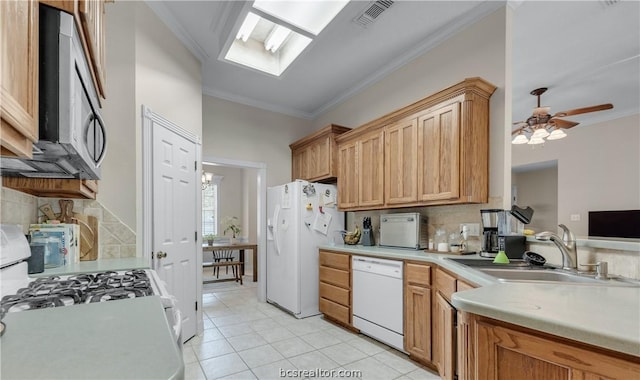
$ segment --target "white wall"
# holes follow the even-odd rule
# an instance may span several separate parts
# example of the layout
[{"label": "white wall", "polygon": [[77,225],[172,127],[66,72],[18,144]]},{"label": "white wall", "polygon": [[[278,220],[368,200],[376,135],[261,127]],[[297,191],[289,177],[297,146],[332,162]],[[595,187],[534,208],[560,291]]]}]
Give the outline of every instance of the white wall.
[{"label": "white wall", "polygon": [[510,125],[510,120],[505,120],[505,104],[510,104],[510,88],[505,87],[507,66],[507,49],[508,33],[506,24],[510,14],[507,8],[502,8],[445,41],[438,46],[324,114],[314,121],[314,129],[318,129],[330,122],[354,128],[455,84],[468,77],[481,77],[498,87],[491,98],[490,131],[490,196],[503,196],[505,187],[504,167],[505,161],[504,145],[506,130],[505,125]]},{"label": "white wall", "polygon": [[136,230],[136,169],[138,146],[138,125],[135,95],[135,28],[135,2],[117,2],[112,4],[106,4],[106,99],[103,103],[102,114],[106,124],[108,144],[105,158],[102,165],[102,179],[99,183],[99,191],[96,199],[132,229]]},{"label": "white wall", "polygon": [[245,231],[242,235],[243,237],[247,237],[249,242],[257,242],[257,228],[256,224],[257,214],[257,191],[258,187],[257,178],[257,169],[243,169],[243,180],[244,184],[243,189],[243,203],[245,207],[241,221],[243,222],[243,231]]},{"label": "white wall", "polygon": [[557,219],[558,215],[558,169],[556,165],[535,170],[529,170],[512,174],[512,184],[517,187],[517,199],[516,204],[520,207],[524,208],[530,206],[534,211],[533,217],[530,224],[526,227],[532,229],[537,232],[545,231],[556,231],[558,223]]},{"label": "white wall", "polygon": [[267,163],[267,186],[272,186],[290,181],[291,171],[291,156],[289,144],[311,133],[311,121],[292,117],[204,95],[203,100],[203,156],[221,157],[234,160]]},{"label": "white wall", "polygon": [[201,67],[199,62],[158,18],[144,2],[120,2],[106,5],[107,83],[107,98],[103,106],[103,114],[108,130],[109,148],[105,159],[98,200],[140,236],[142,195],[141,190],[141,105],[146,105],[162,116],[198,136],[202,135]]},{"label": "white wall", "polygon": [[[580,125],[569,130],[566,138],[545,143],[543,147],[533,148],[527,145],[513,145],[513,165],[516,166],[558,159],[558,222],[566,225],[578,236],[586,236],[588,232],[588,211],[640,209],[640,115],[637,114],[608,122],[591,125]],[[579,221],[570,221],[571,214],[581,216]]]}]

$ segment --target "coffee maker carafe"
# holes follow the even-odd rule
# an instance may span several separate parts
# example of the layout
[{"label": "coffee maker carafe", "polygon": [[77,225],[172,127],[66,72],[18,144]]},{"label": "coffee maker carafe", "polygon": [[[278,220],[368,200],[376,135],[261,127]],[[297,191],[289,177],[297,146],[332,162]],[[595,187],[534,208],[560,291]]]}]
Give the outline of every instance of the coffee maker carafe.
[{"label": "coffee maker carafe", "polygon": [[482,209],[481,211],[482,227],[483,227],[482,244],[480,256],[485,257],[495,257],[499,248],[498,243],[499,239],[498,238],[499,234],[498,227],[502,217],[504,210],[498,209]]}]

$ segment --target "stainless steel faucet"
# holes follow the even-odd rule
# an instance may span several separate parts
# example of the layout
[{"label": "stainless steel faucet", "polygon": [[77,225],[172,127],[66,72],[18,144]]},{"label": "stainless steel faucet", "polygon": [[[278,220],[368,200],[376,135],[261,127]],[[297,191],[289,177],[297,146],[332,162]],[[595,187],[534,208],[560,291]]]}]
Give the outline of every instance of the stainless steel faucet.
[{"label": "stainless steel faucet", "polygon": [[561,251],[563,260],[562,265],[563,269],[570,270],[577,270],[577,253],[575,237],[573,233],[563,224],[559,224],[559,226],[563,231],[563,236],[562,238],[553,232],[547,231],[542,232],[535,235],[536,240],[546,241],[551,240],[558,248]]}]

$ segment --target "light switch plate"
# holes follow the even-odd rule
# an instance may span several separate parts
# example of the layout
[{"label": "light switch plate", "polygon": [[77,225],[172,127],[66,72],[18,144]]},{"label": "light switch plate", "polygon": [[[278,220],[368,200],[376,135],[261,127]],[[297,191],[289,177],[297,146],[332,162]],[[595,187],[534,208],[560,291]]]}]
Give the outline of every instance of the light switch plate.
[{"label": "light switch plate", "polygon": [[467,228],[468,236],[479,236],[480,232],[480,224],[478,223],[464,223],[460,224],[460,230],[461,232],[466,224]]}]

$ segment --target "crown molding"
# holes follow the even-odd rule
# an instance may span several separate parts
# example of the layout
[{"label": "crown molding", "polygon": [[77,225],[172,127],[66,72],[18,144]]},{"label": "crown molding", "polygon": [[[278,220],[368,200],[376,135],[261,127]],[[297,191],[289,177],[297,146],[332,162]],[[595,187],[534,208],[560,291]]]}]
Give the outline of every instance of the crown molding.
[{"label": "crown molding", "polygon": [[197,43],[178,21],[167,7],[163,1],[145,0],[145,2],[154,12],[158,17],[174,34],[197,59],[203,64],[210,58],[206,51]]},{"label": "crown molding", "polygon": [[453,35],[465,29],[476,22],[492,13],[504,5],[504,2],[488,1],[482,3],[466,14],[462,15],[436,31],[436,32],[426,38],[424,43],[418,46],[417,48],[402,55],[378,71],[370,75],[368,79],[356,85],[341,95],[334,98],[329,102],[318,108],[311,114],[311,118],[315,119],[329,110],[373,84],[378,82],[397,70],[439,45]]},{"label": "crown molding", "polygon": [[258,101],[254,99],[223,91],[216,90],[209,87],[203,86],[203,94],[213,97],[261,109],[294,117],[308,120],[312,120],[313,118],[312,114],[299,111],[295,109],[284,107],[270,103]]}]

